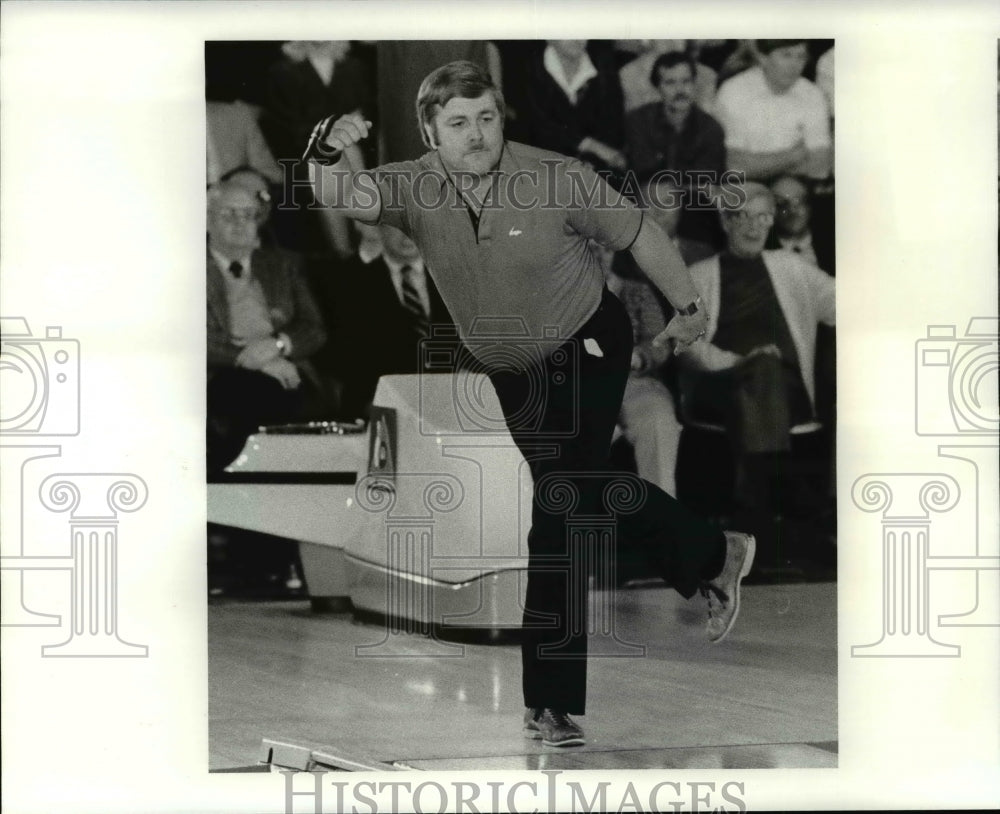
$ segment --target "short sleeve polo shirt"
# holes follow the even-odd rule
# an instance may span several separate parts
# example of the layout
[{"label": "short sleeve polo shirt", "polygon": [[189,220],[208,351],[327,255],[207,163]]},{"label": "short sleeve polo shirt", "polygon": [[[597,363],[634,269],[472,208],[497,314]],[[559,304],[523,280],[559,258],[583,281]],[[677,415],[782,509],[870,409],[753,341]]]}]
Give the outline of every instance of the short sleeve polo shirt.
[{"label": "short sleeve polo shirt", "polygon": [[418,245],[429,270],[465,341],[504,326],[503,332],[534,338],[568,338],[584,324],[600,303],[605,278],[590,240],[619,251],[632,245],[641,225],[642,213],[583,163],[558,154],[507,141],[493,177],[493,188],[476,228],[458,188],[473,180],[449,175],[435,151],[416,160],[384,165],[372,171],[383,203],[379,221],[400,228]]}]

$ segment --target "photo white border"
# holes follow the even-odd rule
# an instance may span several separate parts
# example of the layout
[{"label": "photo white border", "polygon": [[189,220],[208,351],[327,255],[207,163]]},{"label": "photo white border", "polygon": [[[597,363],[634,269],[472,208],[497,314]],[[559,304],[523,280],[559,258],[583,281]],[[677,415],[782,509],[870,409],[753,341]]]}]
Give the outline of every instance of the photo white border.
[{"label": "photo white border", "polygon": [[[913,430],[914,345],[930,324],[955,324],[961,333],[970,317],[997,314],[997,120],[994,114],[1000,10],[991,2],[789,2],[538,3],[524,1],[475,3],[4,2],[0,8],[0,305],[5,316],[25,316],[36,331],[55,324],[82,345],[81,434],[61,442],[66,471],[122,471],[139,473],[150,489],[144,510],[120,520],[120,633],[150,646],[148,659],[41,659],[39,652],[53,637],[35,628],[3,628],[3,798],[9,812],[283,812],[285,780],[277,775],[208,775],[203,435],[204,337],[202,294],[204,151],[204,40],[686,36],[800,36],[836,38],[839,412],[839,769],[604,773],[613,783],[705,780],[745,782],[744,800],[753,809],[990,806],[1000,800],[1000,638],[995,627],[949,629],[949,641],[962,647],[961,657],[948,659],[853,659],[850,647],[878,639],[881,590],[879,521],[851,506],[853,479],[868,472],[950,471],[936,455],[941,439],[917,438]],[[961,612],[968,601],[968,579],[950,576],[939,584]],[[975,534],[975,517],[954,519],[940,545]],[[980,529],[997,529],[996,502],[980,507]],[[479,781],[515,777],[514,773],[482,772]]]}]

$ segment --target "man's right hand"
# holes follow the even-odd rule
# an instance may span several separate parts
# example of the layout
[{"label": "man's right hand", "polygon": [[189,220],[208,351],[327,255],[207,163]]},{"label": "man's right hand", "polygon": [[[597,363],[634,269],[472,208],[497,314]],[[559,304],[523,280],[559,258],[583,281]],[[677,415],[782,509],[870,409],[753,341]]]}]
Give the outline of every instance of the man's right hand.
[{"label": "man's right hand", "polygon": [[270,361],[280,357],[280,351],[275,340],[271,336],[250,341],[242,349],[236,360],[237,366],[255,370],[260,370]]},{"label": "man's right hand", "polygon": [[372,122],[366,120],[359,113],[349,113],[332,121],[333,117],[328,117],[320,122],[314,127],[305,154],[306,158],[317,153],[323,156],[330,156],[340,153],[349,146],[356,144],[367,137],[372,126]]}]

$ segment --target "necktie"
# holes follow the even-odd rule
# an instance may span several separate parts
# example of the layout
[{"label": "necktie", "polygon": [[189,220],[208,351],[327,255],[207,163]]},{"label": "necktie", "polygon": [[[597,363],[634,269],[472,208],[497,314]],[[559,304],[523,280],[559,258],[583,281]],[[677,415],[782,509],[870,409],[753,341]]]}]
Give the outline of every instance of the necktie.
[{"label": "necktie", "polygon": [[401,268],[402,280],[402,301],[405,308],[412,315],[414,331],[422,338],[429,336],[430,328],[429,320],[417,288],[415,279],[416,269],[408,264]]},{"label": "necktie", "polygon": [[237,279],[241,278],[244,269],[241,263],[237,261],[234,261],[230,264],[229,269],[230,273]]}]

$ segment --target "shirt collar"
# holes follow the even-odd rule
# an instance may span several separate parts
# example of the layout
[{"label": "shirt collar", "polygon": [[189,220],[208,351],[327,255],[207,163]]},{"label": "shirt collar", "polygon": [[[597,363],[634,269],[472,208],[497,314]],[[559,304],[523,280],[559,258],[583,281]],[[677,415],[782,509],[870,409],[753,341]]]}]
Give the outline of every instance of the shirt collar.
[{"label": "shirt collar", "polygon": [[788,248],[796,247],[803,248],[812,248],[812,239],[811,232],[807,231],[804,235],[797,237],[783,237],[779,236],[779,241],[783,248]]},{"label": "shirt collar", "polygon": [[307,58],[324,85],[328,86],[332,80],[334,69],[334,60],[332,56],[326,55],[318,55],[310,53]]},{"label": "shirt collar", "polygon": [[242,257],[228,257],[210,246],[209,251],[221,271],[222,271],[228,276],[232,276],[229,270],[230,266],[233,262],[239,262],[248,277],[251,266],[250,261],[251,257],[250,253]]},{"label": "shirt collar", "polygon": [[591,79],[597,76],[598,72],[586,52],[582,55],[576,72],[573,77],[568,77],[565,72],[562,63],[553,47],[549,45],[545,49],[543,57],[543,66],[553,79],[561,88],[573,104],[576,103],[579,90]]}]

